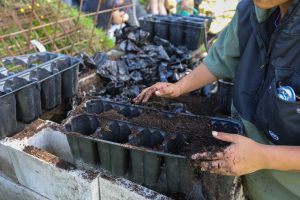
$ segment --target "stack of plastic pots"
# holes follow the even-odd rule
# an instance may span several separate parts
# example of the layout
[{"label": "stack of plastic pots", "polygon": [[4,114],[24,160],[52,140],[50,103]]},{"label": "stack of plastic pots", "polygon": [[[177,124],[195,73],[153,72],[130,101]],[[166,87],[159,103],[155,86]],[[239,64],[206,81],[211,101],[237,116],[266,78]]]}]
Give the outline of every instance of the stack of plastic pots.
[{"label": "stack of plastic pots", "polygon": [[[46,52],[6,58],[4,59],[4,67],[0,69],[0,139],[4,138],[8,136],[12,136],[23,129],[25,125],[30,123],[36,119],[42,114],[43,110],[50,110],[61,104],[62,99],[68,99],[72,97],[76,94],[78,86],[78,73],[80,61],[77,59],[63,55],[50,53]],[[14,68],[18,67],[22,67],[22,70],[18,72],[10,72],[5,66],[9,66]]]},{"label": "stack of plastic pots", "polygon": [[210,25],[213,18],[204,16],[184,16],[184,17],[176,15],[170,16],[150,15],[146,17],[139,18],[141,29],[150,33],[151,37],[156,36],[165,39],[169,41],[176,46],[186,46],[190,50],[195,50],[201,46],[205,41],[205,37],[206,31]]}]

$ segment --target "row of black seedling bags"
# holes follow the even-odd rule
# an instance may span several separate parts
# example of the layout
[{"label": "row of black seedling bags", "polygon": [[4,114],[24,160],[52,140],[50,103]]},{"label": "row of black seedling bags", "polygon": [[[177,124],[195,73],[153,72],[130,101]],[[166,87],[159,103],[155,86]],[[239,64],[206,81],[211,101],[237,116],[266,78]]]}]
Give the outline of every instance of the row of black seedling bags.
[{"label": "row of black seedling bags", "polygon": [[[175,134],[167,133],[156,128],[145,127],[124,121],[109,119],[101,120],[98,114],[114,109],[128,118],[132,117],[136,117],[144,111],[145,107],[135,105],[119,103],[101,99],[97,99],[87,101],[84,107],[85,113],[70,118],[65,125],[65,129],[69,144],[77,167],[84,169],[93,169],[101,167],[109,171],[116,176],[121,176],[160,192],[167,193],[178,193],[190,194],[197,185],[193,177],[193,171],[189,159],[181,155],[171,154],[165,152],[176,152],[185,142],[185,136],[181,134]],[[209,118],[215,131],[224,131],[232,133],[242,133],[242,128],[239,123],[231,120],[216,118]],[[171,117],[180,115],[198,117],[190,114],[182,114],[167,112],[161,112],[167,117]],[[159,150],[151,150],[154,147]]]},{"label": "row of black seedling bags", "polygon": [[213,18],[209,17],[201,16],[184,16],[186,17],[178,16],[168,16],[152,15],[148,15],[150,16],[143,17],[139,19],[141,29],[145,31],[150,33],[150,36],[157,36],[164,39],[169,40],[173,45],[178,46],[186,46],[190,50],[195,50],[199,47],[206,42],[206,31],[208,30]]},{"label": "row of black seedling bags", "polygon": [[8,136],[12,136],[23,129],[26,124],[30,123],[40,116],[44,110],[50,110],[54,108],[62,102],[62,99],[71,97],[76,93],[78,86],[78,78],[79,60],[64,55],[49,53],[39,53],[35,54],[10,58],[4,60],[4,64],[13,67],[13,65],[23,65],[24,69],[21,71],[13,74],[4,68],[1,69],[0,90],[0,139],[4,138]]}]

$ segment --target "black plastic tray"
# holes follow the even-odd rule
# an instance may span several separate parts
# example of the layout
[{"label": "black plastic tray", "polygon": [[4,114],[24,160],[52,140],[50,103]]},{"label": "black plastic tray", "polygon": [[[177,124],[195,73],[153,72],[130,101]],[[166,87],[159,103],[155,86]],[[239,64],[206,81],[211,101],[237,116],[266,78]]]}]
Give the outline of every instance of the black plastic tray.
[{"label": "black plastic tray", "polygon": [[[66,128],[68,141],[75,161],[75,165],[79,168],[88,169],[101,167],[109,171],[116,176],[121,176],[143,185],[149,188],[161,191],[161,188],[167,188],[167,192],[178,192],[187,194],[192,191],[193,187],[192,183],[193,175],[189,160],[185,156],[174,155],[160,151],[155,151],[140,147],[136,147],[129,143],[134,143],[134,139],[131,134],[134,130],[144,136],[147,135],[151,138],[152,134],[152,146],[155,143],[162,143],[163,139],[154,137],[160,136],[163,137],[166,133],[157,129],[138,126],[130,123],[116,120],[107,120],[107,124],[112,131],[110,134],[106,135],[105,131],[100,131],[98,126],[101,126],[101,120],[95,115],[84,114],[71,118],[65,126]],[[166,181],[164,186],[159,181],[161,176],[166,176]],[[102,136],[98,139],[89,136],[97,133]],[[75,135],[73,132],[80,133]]]},{"label": "black plastic tray", "polygon": [[[126,117],[130,118],[139,116],[145,109],[159,112],[166,116],[167,117],[182,116],[193,117],[207,117],[209,116],[204,116],[196,115],[188,113],[177,113],[166,111],[158,111],[157,109],[153,108],[146,108],[143,106],[123,103],[111,101],[112,100],[102,99],[91,99],[93,100],[89,100],[84,103],[85,110],[87,113],[94,114],[100,114],[103,112],[108,111],[112,109],[114,109]],[[236,120],[227,118],[212,117],[208,117],[212,120],[212,124],[213,126],[215,131],[222,131],[232,133],[243,133],[243,127],[240,122]]]},{"label": "black plastic tray", "polygon": [[51,52],[47,52],[43,53],[39,53],[29,54],[11,57],[7,57],[2,59],[2,61],[4,64],[4,66],[0,68],[0,81],[11,76],[21,74],[25,71],[27,71],[38,66],[44,65],[45,64],[50,63],[54,60],[59,57],[59,54],[49,53]]},{"label": "black plastic tray", "polygon": [[27,124],[33,121],[42,114],[43,109],[49,111],[61,103],[62,98],[70,98],[76,93],[78,86],[78,78],[79,60],[61,54],[45,53],[38,53],[35,54],[4,59],[4,63],[8,64],[8,63],[17,65],[22,64],[26,65],[28,69],[15,73],[11,73],[3,67],[0,72],[3,76],[0,80],[0,110],[1,114],[0,119],[0,139],[1,139],[7,136],[12,136],[24,128],[24,123]]},{"label": "black plastic tray", "polygon": [[[70,147],[77,167],[85,169],[96,168],[100,166],[109,171],[114,175],[126,177],[138,183],[161,192],[177,192],[187,194],[194,190],[195,184],[193,180],[193,170],[190,164],[190,160],[184,156],[167,153],[165,152],[172,152],[174,148],[179,148],[184,142],[184,136],[180,134],[176,134],[172,141],[164,139],[173,133],[167,133],[156,128],[139,126],[131,123],[110,119],[105,120],[106,125],[111,132],[110,134],[106,134],[106,129],[102,130],[99,127],[103,126],[103,123],[97,114],[113,109],[117,110],[121,113],[128,117],[133,117],[138,115],[145,109],[141,106],[118,103],[106,100],[98,99],[90,100],[85,103],[87,114],[82,114],[69,119],[65,126]],[[244,128],[237,122],[232,120],[217,118],[210,118],[212,125],[216,131],[224,131],[234,133],[242,133]],[[177,116],[180,115],[198,117],[204,117],[194,115],[163,112],[167,117]],[[90,136],[94,134],[102,135],[97,139]],[[148,150],[155,147],[159,150]],[[143,146],[138,147],[134,145]]]},{"label": "black plastic tray", "polygon": [[176,46],[186,46],[190,50],[194,50],[198,48],[203,44],[206,44],[206,32],[209,28],[213,18],[204,16],[186,16],[184,17],[176,15],[171,16],[149,15],[150,16],[143,17],[139,19],[141,29],[145,31],[150,33],[151,37],[157,36],[164,39],[168,40]]}]

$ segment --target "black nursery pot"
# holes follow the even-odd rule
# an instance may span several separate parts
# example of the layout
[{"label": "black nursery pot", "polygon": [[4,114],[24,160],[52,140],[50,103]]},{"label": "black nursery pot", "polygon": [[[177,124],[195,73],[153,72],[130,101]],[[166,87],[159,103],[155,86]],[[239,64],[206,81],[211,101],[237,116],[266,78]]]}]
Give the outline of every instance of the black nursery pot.
[{"label": "black nursery pot", "polygon": [[184,28],[183,23],[179,18],[178,20],[174,19],[173,18],[170,28],[170,41],[173,45],[178,46],[186,45],[185,44],[185,39],[184,41],[185,33],[185,26]]},{"label": "black nursery pot", "polygon": [[84,137],[79,136],[76,134],[67,134],[67,137],[70,148],[75,161],[75,166],[81,169],[85,169],[96,168],[100,165],[96,142],[84,136],[89,136],[93,134],[97,130],[100,125],[100,121],[97,117],[90,115],[80,115],[70,119],[70,121],[65,125],[65,129],[69,132],[75,132],[82,135]]},{"label": "black nursery pot", "polygon": [[[146,150],[136,149],[132,148],[130,149],[131,169],[131,178],[133,181],[146,186],[153,189],[157,187],[159,177],[161,173],[161,167],[162,157],[158,154],[154,152]],[[165,138],[164,137],[165,135],[161,131],[153,129],[147,129],[139,128],[141,129],[136,131],[140,132],[138,134],[129,136],[129,140],[128,143],[134,146],[139,146],[144,147],[153,148],[162,144]]]},{"label": "black nursery pot", "polygon": [[141,29],[149,33],[150,33],[150,38],[151,40],[154,36],[155,32],[155,27],[153,19],[149,18],[143,18],[139,20],[140,25]]},{"label": "black nursery pot", "polygon": [[130,150],[131,170],[131,174],[130,179],[135,182],[139,184],[141,184],[149,188],[154,189],[156,188],[158,184],[158,180],[161,173],[161,169],[162,157],[156,153],[148,151],[144,151],[132,148]]},{"label": "black nursery pot", "polygon": [[167,187],[169,192],[174,193],[178,192],[186,194],[188,194],[192,191],[193,185],[193,171],[191,165],[190,167],[190,162],[187,158],[178,156],[176,156],[169,155],[164,157],[166,169],[166,173]]},{"label": "black nursery pot", "polygon": [[233,98],[233,90],[234,84],[230,81],[232,80],[219,80],[219,94],[220,98],[219,103],[219,109],[221,113],[226,115],[230,116],[231,112],[231,106]]},{"label": "black nursery pot", "polygon": [[[50,70],[39,68],[36,73],[37,79],[40,80],[47,79],[41,82],[41,94],[42,108],[46,110],[50,110],[54,108],[61,103],[61,90],[62,86],[61,81],[61,74],[58,74],[52,77],[50,77],[52,74],[58,72],[58,69],[57,71],[53,69],[54,73]],[[51,78],[46,78],[49,77]]]},{"label": "black nursery pot", "polygon": [[199,48],[201,44],[203,44],[205,36],[205,28],[204,23],[200,22],[196,23],[192,23],[188,21],[187,20],[187,24],[185,28],[185,41],[186,47],[190,50],[195,50]]},{"label": "black nursery pot", "polygon": [[78,87],[78,81],[79,65],[69,69],[68,68],[77,63],[78,63],[78,61],[74,59],[72,59],[68,57],[63,57],[65,58],[59,58],[56,62],[56,66],[59,71],[63,71],[61,74],[62,94],[62,98],[69,98],[74,97],[72,96],[76,94]]},{"label": "black nursery pot", "polygon": [[[16,102],[14,94],[10,94],[6,96],[2,96],[6,94],[4,92],[0,92],[0,99],[1,97],[0,104],[0,139],[2,139],[8,136],[11,136],[20,131],[19,124],[17,121],[16,114],[17,113],[16,108]],[[4,113],[10,113],[8,114],[2,114]]]},{"label": "black nursery pot", "polygon": [[110,131],[102,130],[100,134],[100,139],[104,141],[109,141],[107,142],[101,142],[103,141],[98,142],[98,150],[100,157],[101,162],[101,166],[105,169],[109,171],[116,176],[124,176],[127,174],[129,163],[128,164],[129,156],[129,150],[128,150],[122,146],[118,145],[112,145],[117,143],[122,144],[128,142],[128,137],[131,133],[130,129],[127,125],[123,124],[119,124],[119,122],[111,121],[106,124]]},{"label": "black nursery pot", "polygon": [[[17,120],[24,123],[30,123],[39,117],[42,113],[41,103],[40,88],[37,82],[31,81],[26,80],[25,78],[15,77],[13,80],[11,85],[6,88],[17,92],[15,92],[16,104],[17,116]],[[32,84],[23,88],[21,87],[28,84]]]},{"label": "black nursery pot", "polygon": [[169,30],[170,24],[171,23],[167,22],[167,18],[160,18],[162,19],[157,19],[155,22],[155,35],[163,39],[168,40],[169,40]]}]

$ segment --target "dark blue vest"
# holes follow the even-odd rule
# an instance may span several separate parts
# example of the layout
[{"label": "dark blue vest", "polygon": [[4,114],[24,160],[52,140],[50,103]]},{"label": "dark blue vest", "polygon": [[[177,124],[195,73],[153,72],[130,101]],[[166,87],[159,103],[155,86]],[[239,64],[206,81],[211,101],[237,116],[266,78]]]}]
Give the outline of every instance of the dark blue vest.
[{"label": "dark blue vest", "polygon": [[241,60],[236,72],[233,103],[242,118],[253,123],[264,132],[270,141],[276,144],[285,145],[300,145],[300,102],[288,102],[279,98],[277,94],[277,88],[279,84],[285,86],[291,86],[295,91],[300,96],[300,2],[294,3],[291,7],[288,12],[281,20],[279,25],[275,30],[274,21],[278,18],[279,10],[275,11],[264,23],[258,23],[253,2],[252,0],[242,0],[238,6],[238,32]]}]

